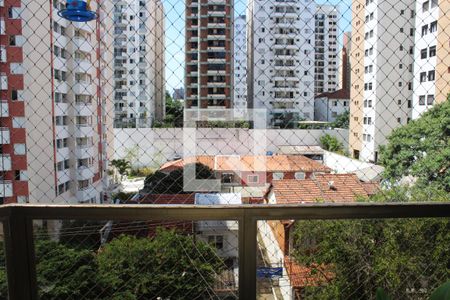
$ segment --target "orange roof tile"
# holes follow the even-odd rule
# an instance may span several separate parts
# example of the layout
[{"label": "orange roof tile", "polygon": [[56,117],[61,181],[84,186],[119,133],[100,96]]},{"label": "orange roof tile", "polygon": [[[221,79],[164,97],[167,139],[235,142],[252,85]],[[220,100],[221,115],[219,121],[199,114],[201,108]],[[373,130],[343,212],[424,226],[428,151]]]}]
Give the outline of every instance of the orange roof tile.
[{"label": "orange roof tile", "polygon": [[159,170],[169,172],[177,168],[181,168],[186,164],[190,164],[196,162],[201,163],[216,171],[250,172],[293,172],[297,171],[308,172],[329,172],[332,170],[320,163],[301,155],[275,155],[271,156],[257,155],[246,155],[242,156],[230,155],[219,155],[217,156],[203,156],[191,157],[168,162],[162,165]]},{"label": "orange roof tile", "polygon": [[323,201],[330,202],[352,202],[356,200],[358,196],[365,197],[369,195],[364,187],[355,174],[316,174],[314,178],[299,180],[294,179],[274,180],[270,189],[275,195],[276,202],[279,204],[297,203]]},{"label": "orange roof tile", "polygon": [[374,195],[380,191],[380,184],[376,182],[361,182],[362,185],[368,195]]},{"label": "orange roof tile", "polygon": [[329,281],[334,278],[334,274],[327,270],[326,266],[319,266],[307,267],[299,264],[292,258],[288,256],[285,256],[284,264],[288,274],[291,285],[295,288],[310,286],[319,286]]}]

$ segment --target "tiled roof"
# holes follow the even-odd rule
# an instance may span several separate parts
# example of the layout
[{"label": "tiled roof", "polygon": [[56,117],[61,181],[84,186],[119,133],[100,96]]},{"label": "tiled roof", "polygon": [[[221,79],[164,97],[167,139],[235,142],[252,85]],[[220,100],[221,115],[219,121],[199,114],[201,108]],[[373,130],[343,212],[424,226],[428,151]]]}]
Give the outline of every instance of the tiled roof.
[{"label": "tiled roof", "polygon": [[338,99],[350,99],[350,91],[345,89],[341,89],[333,92],[326,92],[315,96],[315,99],[321,98]]},{"label": "tiled roof", "polygon": [[296,171],[309,172],[329,172],[332,170],[320,163],[301,155],[272,155],[274,156],[254,155],[237,156],[231,155],[220,155],[218,156],[197,156],[196,158],[192,157],[168,162],[162,165],[160,170],[169,172],[178,168],[182,168],[186,164],[190,164],[196,162],[201,163],[216,171],[252,172],[292,172]]},{"label": "tiled roof", "polygon": [[358,196],[367,197],[370,195],[355,174],[316,174],[314,178],[299,180],[292,179],[278,180],[274,180],[270,189],[275,195],[276,202],[280,204],[297,203],[323,201],[330,202],[352,202],[356,200]]},{"label": "tiled roof", "polygon": [[361,182],[362,185],[368,195],[373,195],[380,191],[380,187],[379,183],[375,182]]},{"label": "tiled roof", "polygon": [[311,286],[320,286],[334,278],[334,274],[327,270],[325,266],[306,267],[299,264],[292,258],[288,256],[285,256],[284,264],[288,274],[290,282],[292,287],[297,288]]}]

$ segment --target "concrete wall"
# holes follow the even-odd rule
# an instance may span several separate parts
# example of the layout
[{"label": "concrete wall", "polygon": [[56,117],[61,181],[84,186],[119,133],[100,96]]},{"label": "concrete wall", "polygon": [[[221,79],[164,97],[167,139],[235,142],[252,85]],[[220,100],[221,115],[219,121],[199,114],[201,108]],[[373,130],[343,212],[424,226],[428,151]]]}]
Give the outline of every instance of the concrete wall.
[{"label": "concrete wall", "polygon": [[[252,154],[255,140],[253,136],[260,136],[265,133],[267,145],[264,150],[269,151],[277,152],[280,146],[287,145],[318,145],[320,137],[326,134],[334,136],[340,140],[347,149],[348,142],[348,130],[344,129],[336,129],[324,130],[320,129],[310,130],[279,130],[275,129],[265,130],[255,130],[231,128],[232,129],[220,128],[202,128],[196,130],[196,139],[197,154],[210,155],[219,155],[234,154],[239,155]],[[156,129],[150,128],[114,128],[114,134],[115,138],[114,143],[115,150],[112,159],[117,159],[124,158],[131,152],[135,153],[131,160],[134,167],[150,166],[156,168],[168,160],[172,160],[176,156],[183,156],[183,128],[160,128]],[[260,142],[257,137],[256,142]]]}]

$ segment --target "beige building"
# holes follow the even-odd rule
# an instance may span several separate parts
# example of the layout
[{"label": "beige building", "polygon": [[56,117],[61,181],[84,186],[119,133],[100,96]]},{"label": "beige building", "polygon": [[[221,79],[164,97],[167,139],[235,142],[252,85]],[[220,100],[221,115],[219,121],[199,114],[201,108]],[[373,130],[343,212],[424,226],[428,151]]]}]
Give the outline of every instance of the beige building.
[{"label": "beige building", "polygon": [[111,153],[112,131],[112,86],[110,80],[112,76],[112,35],[108,34],[112,30],[111,17],[112,10],[111,3],[107,1],[92,2],[92,7],[99,15],[98,20],[85,23],[70,22],[57,16],[58,10],[65,7],[65,2],[58,0],[50,2],[42,0],[23,0],[21,4],[23,8],[21,15],[22,35],[17,37],[22,41],[23,62],[21,66],[23,81],[20,91],[24,101],[25,117],[27,173],[29,192],[29,203],[101,203],[104,198],[104,191],[108,184],[106,171]]},{"label": "beige building", "polygon": [[416,2],[416,27],[415,40],[414,63],[414,92],[412,102],[412,118],[415,119],[435,104],[445,101],[450,91],[450,56],[449,52],[450,42],[448,31],[450,27],[450,1],[443,1],[432,0],[430,1],[420,1]]}]

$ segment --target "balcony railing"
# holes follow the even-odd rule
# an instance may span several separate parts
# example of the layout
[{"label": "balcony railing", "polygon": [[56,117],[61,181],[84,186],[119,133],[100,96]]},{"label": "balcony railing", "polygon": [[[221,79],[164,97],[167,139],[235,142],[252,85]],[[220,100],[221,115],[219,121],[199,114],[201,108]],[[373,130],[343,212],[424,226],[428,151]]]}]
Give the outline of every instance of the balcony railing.
[{"label": "balcony railing", "polygon": [[238,221],[239,284],[239,299],[256,299],[257,295],[257,240],[258,230],[257,221],[266,220],[299,220],[376,219],[423,218],[450,218],[450,203],[438,202],[431,203],[393,203],[385,204],[375,203],[329,204],[275,205],[221,205],[209,206],[187,205],[42,205],[7,205],[0,207],[0,217],[4,225],[7,274],[9,295],[10,299],[37,299],[36,260],[35,262],[33,231],[33,220],[111,220],[115,221],[124,220],[142,221],[147,220],[167,221],[182,220],[196,221],[207,220]]}]

